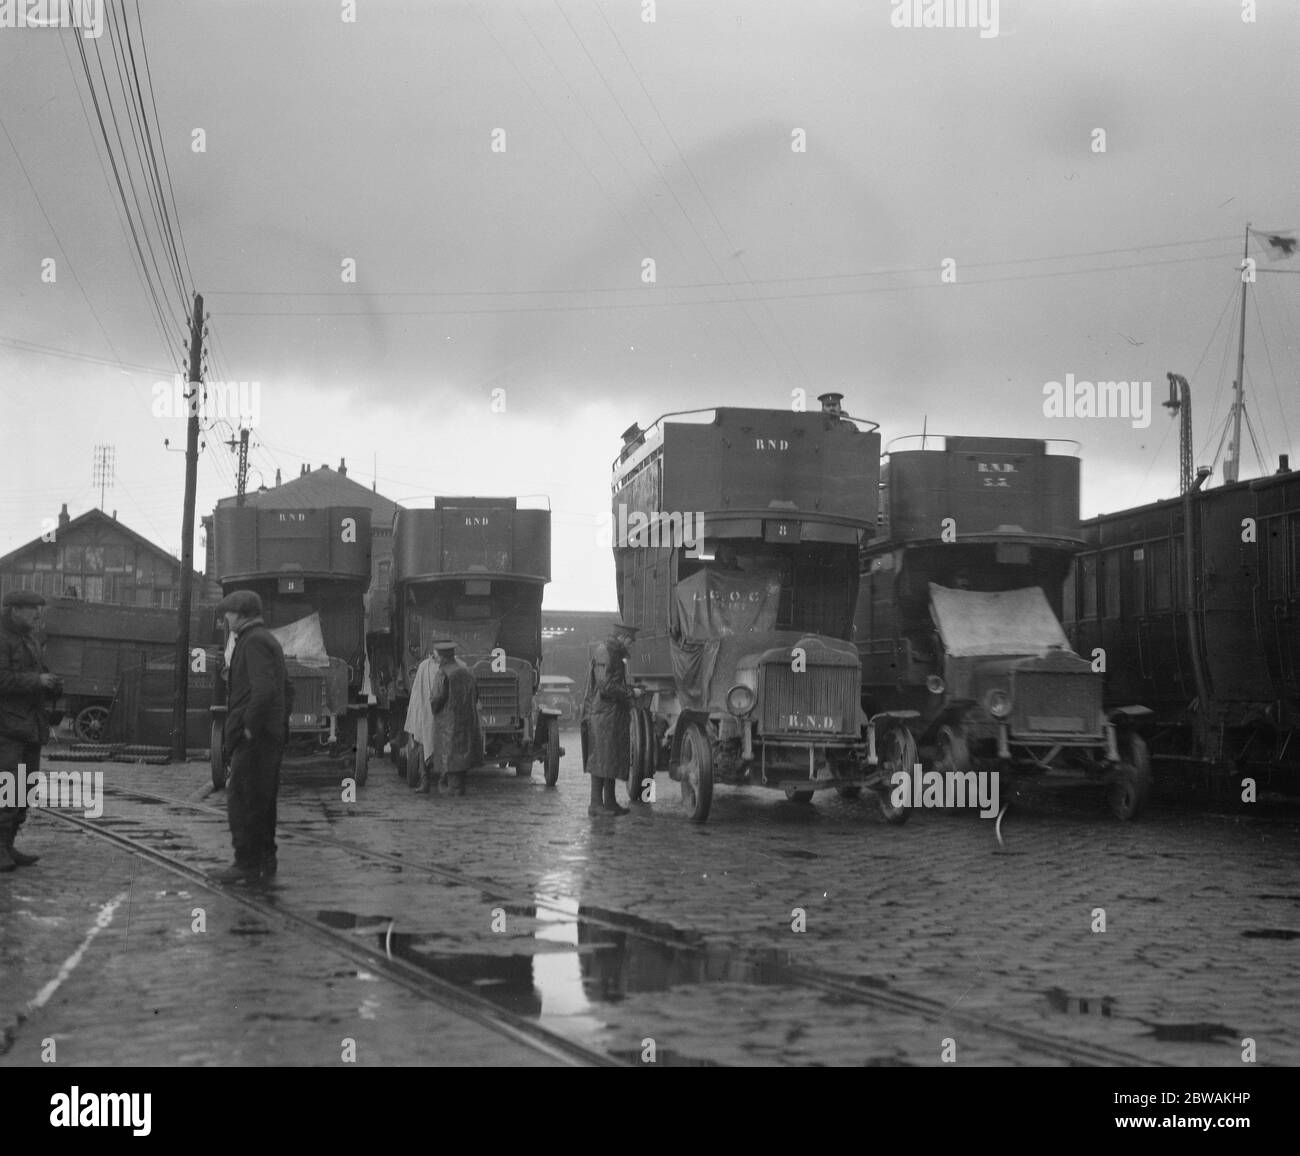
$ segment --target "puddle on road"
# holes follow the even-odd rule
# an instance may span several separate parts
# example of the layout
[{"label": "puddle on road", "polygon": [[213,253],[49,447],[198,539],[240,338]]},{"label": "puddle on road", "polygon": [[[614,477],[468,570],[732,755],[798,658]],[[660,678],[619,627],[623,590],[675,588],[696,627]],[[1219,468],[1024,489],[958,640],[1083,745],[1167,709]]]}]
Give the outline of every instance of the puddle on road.
[{"label": "puddle on road", "polygon": [[[684,935],[670,926],[575,904],[573,912],[555,910],[553,906],[514,905],[496,902],[508,915],[537,921],[532,936],[503,939],[500,953],[448,950],[448,932],[402,932],[390,917],[335,910],[320,910],[315,917],[326,926],[372,936],[376,947],[438,978],[473,992],[514,1013],[534,1019],[554,1030],[590,1041],[610,1027],[615,1007],[630,996],[701,984],[724,983],[759,986],[794,985],[792,953],[772,949],[743,951]],[[666,1059],[661,1049],[657,1063],[692,1065],[700,1062],[678,1054]],[[636,1061],[636,1054],[610,1053]]]},{"label": "puddle on road", "polygon": [[1183,1024],[1154,1025],[1148,1034],[1159,1042],[1182,1043],[1214,1043],[1235,1041],[1239,1034],[1225,1025],[1206,1023],[1187,1023]]},{"label": "puddle on road", "polygon": [[1242,930],[1241,935],[1246,938],[1267,939],[1274,939],[1287,941],[1300,938],[1300,930],[1268,928]]},{"label": "puddle on road", "polygon": [[1116,1001],[1113,997],[1086,997],[1074,996],[1059,988],[1053,988],[1044,993],[1052,1010],[1059,1013],[1083,1015],[1098,1015],[1111,1018]]}]

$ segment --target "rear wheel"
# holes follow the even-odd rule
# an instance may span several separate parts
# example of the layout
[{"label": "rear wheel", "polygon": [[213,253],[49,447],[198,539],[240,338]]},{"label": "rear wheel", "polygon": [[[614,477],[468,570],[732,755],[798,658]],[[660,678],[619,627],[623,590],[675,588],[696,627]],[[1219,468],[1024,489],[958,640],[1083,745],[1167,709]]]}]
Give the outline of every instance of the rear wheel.
[{"label": "rear wheel", "polygon": [[84,707],[77,714],[74,721],[74,733],[80,741],[90,743],[103,743],[109,715],[109,709],[101,704],[92,704]]},{"label": "rear wheel", "polygon": [[937,732],[935,746],[934,769],[946,775],[948,772],[963,774],[971,769],[969,745],[959,725],[942,725]]},{"label": "rear wheel", "polygon": [[634,803],[640,802],[645,780],[652,776],[653,752],[650,745],[653,731],[648,712],[634,708],[631,715],[630,726],[630,768],[628,784],[629,799]]},{"label": "rear wheel", "polygon": [[368,777],[369,741],[369,726],[367,718],[362,714],[356,717],[355,733],[354,775],[357,786],[364,786]]},{"label": "rear wheel", "polygon": [[910,791],[900,792],[901,802],[896,804],[893,797],[896,790],[894,775],[904,770],[910,776],[915,773],[917,750],[915,740],[906,727],[898,723],[892,723],[887,726],[877,738],[877,752],[882,781],[875,788],[883,817],[888,824],[900,825],[910,817]]},{"label": "rear wheel", "polygon": [[212,721],[210,732],[210,763],[212,780],[214,789],[222,789],[226,786],[227,774],[223,752],[223,722],[219,717]]},{"label": "rear wheel", "polygon": [[1149,753],[1144,740],[1135,734],[1121,736],[1120,747],[1121,761],[1110,778],[1107,793],[1107,806],[1113,816],[1122,821],[1128,821],[1138,817],[1149,797],[1152,780]]},{"label": "rear wheel", "polygon": [[548,727],[544,767],[544,780],[547,787],[554,787],[558,780],[560,756],[559,749],[559,719],[552,719]]},{"label": "rear wheel", "polygon": [[711,806],[713,786],[713,762],[711,746],[707,735],[698,723],[688,722],[681,739],[679,767],[682,807],[688,818],[693,821],[702,822],[706,820]]}]

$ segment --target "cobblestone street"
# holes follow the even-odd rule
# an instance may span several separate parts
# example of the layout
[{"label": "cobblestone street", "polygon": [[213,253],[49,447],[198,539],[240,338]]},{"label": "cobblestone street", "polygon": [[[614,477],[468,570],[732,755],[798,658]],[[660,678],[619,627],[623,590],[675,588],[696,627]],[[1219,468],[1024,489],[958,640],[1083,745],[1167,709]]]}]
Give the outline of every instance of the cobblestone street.
[{"label": "cobblestone street", "polygon": [[[1300,902],[1296,810],[1278,802],[1246,812],[1157,801],[1143,821],[1123,825],[1104,815],[1098,787],[1038,784],[1003,822],[1000,848],[992,824],[967,813],[918,812],[901,828],[884,824],[872,799],[845,800],[825,791],[806,807],[773,792],[719,788],[708,824],[690,824],[676,809],[678,786],[659,774],[656,802],[620,818],[589,818],[573,732],[556,791],[492,766],[476,771],[464,799],[412,793],[387,761],[376,761],[354,804],[341,798],[338,763],[288,764],[280,793],[280,872],[273,884],[244,890],[262,910],[44,811],[32,813],[23,841],[42,863],[0,878],[1,1065],[36,1065],[53,1039],[58,1063],[76,1065],[546,1064],[562,1058],[366,966],[364,951],[404,966],[596,1053],[626,1062],[806,1065],[942,1064],[945,1051],[959,1065],[1037,1065],[1078,1062],[1237,1066],[1248,1038],[1262,1066],[1298,1063]],[[206,764],[177,767],[77,764],[103,773],[109,794],[95,827],[207,872],[229,861],[223,795],[210,795]],[[305,923],[353,943],[330,946]]]}]

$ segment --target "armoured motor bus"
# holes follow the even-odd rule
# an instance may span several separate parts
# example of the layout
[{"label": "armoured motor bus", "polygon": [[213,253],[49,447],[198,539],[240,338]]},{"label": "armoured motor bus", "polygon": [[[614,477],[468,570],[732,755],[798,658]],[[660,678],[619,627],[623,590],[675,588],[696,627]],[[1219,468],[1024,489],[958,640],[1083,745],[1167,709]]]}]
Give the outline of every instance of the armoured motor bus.
[{"label": "armoured motor bus", "polygon": [[662,416],[645,432],[634,424],[613,467],[613,541],[621,616],[641,628],[628,661],[629,680],[647,694],[633,716],[631,794],[644,799],[643,782],[663,765],[680,785],[682,809],[692,821],[708,819],[715,784],[769,786],[802,803],[828,787],[851,795],[873,787],[887,818],[902,822],[908,811],[890,801],[892,772],[911,768],[916,753],[908,729],[887,716],[864,717],[859,701],[860,661],[851,639],[860,543],[875,524],[880,441],[874,424],[845,416],[838,394],[825,394],[820,413],[724,407]]},{"label": "armoured motor bus", "polygon": [[[367,779],[371,712],[365,634],[365,597],[371,578],[370,510],[363,506],[284,509],[233,506],[216,508],[213,525],[217,577],[224,593],[249,588],[261,597],[264,620],[283,645],[293,693],[288,754],[313,752],[348,756],[358,786]],[[222,787],[226,778],[221,739],[226,706],[226,679],[215,679],[211,742],[212,781]]]},{"label": "armoured motor bus", "polygon": [[1130,712],[1106,713],[1101,670],[1071,650],[1061,624],[1062,592],[1073,556],[1083,547],[1079,513],[1080,461],[1064,444],[1017,438],[927,436],[896,440],[882,466],[882,515],[877,533],[864,549],[855,638],[862,657],[864,709],[895,711],[904,718],[934,771],[964,777],[978,768],[1003,772],[1072,768],[1093,773],[1107,782],[1109,806],[1118,818],[1131,818],[1140,810],[1150,786],[1150,767],[1145,745],[1129,724]]},{"label": "armoured motor bus", "polygon": [[[534,762],[542,761],[546,785],[556,785],[562,751],[559,745],[560,710],[541,705],[541,606],[544,588],[550,579],[550,510],[520,508],[515,497],[437,497],[433,509],[401,509],[395,517],[390,647],[391,658],[375,664],[390,673],[381,693],[388,702],[390,735],[401,736],[416,674],[433,641],[444,635],[458,644],[458,656],[472,668],[477,684],[486,761],[513,765],[519,776],[531,776]],[[413,777],[416,771],[394,741],[394,760]]]}]

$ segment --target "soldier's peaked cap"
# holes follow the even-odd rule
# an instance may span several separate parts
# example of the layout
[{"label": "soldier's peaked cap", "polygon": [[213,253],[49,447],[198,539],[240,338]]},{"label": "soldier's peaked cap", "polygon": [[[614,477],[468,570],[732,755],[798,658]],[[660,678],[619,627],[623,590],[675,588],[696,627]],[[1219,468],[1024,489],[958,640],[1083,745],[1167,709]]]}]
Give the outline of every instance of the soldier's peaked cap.
[{"label": "soldier's peaked cap", "polygon": [[234,612],[244,617],[253,617],[260,616],[263,611],[262,603],[260,597],[256,592],[249,590],[236,590],[227,595],[218,604],[216,608],[218,613]]},{"label": "soldier's peaked cap", "polygon": [[430,644],[431,649],[436,652],[454,651],[458,644],[453,640],[444,638],[435,640]]},{"label": "soldier's peaked cap", "polygon": [[40,594],[34,591],[20,590],[11,590],[3,596],[3,607],[37,607],[46,605],[46,599]]},{"label": "soldier's peaked cap", "polygon": [[640,628],[621,620],[616,620],[612,625],[613,631],[635,635],[639,632]]}]

